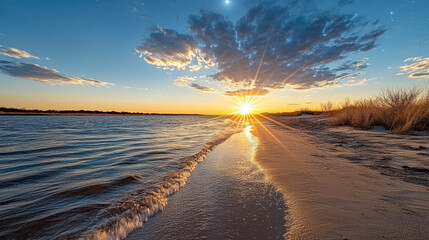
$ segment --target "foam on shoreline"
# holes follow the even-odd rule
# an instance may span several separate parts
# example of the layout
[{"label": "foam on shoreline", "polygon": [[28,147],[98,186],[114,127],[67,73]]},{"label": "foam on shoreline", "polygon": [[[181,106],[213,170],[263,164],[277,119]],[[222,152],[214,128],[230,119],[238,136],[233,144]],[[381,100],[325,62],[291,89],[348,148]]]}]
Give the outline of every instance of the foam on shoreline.
[{"label": "foam on shoreline", "polygon": [[179,162],[177,170],[168,174],[162,182],[158,183],[156,187],[151,189],[142,189],[136,193],[123,199],[120,201],[111,205],[104,210],[102,214],[105,215],[104,221],[91,229],[78,239],[86,239],[90,240],[95,239],[99,240],[106,239],[124,239],[129,233],[137,228],[141,228],[146,221],[152,216],[158,212],[164,210],[168,202],[168,197],[186,185],[186,183],[192,172],[198,164],[202,162],[207,155],[218,145],[228,139],[234,132],[229,131],[221,134],[211,141],[207,142],[199,152],[189,157],[184,158]]}]

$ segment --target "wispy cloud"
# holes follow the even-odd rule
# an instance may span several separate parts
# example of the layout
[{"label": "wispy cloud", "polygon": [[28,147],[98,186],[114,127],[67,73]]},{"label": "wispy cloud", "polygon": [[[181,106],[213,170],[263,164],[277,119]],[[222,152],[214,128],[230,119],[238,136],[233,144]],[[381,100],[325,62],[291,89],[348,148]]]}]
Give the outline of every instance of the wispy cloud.
[{"label": "wispy cloud", "polygon": [[135,89],[143,91],[146,91],[150,88],[136,87],[132,87],[127,85],[123,85],[124,88],[127,89]]},{"label": "wispy cloud", "polygon": [[192,83],[189,85],[192,89],[193,88],[197,90],[203,91],[210,92],[214,91],[214,89],[204,86],[194,83]]},{"label": "wispy cloud", "polygon": [[16,59],[23,58],[30,58],[39,59],[39,57],[33,55],[23,50],[22,50],[15,48],[9,47],[5,47],[0,45],[0,54],[6,56],[13,58],[18,58]]},{"label": "wispy cloud", "polygon": [[175,83],[176,86],[189,86],[193,81],[197,79],[197,77],[195,76],[189,76],[185,75],[187,76],[180,76],[176,78]]},{"label": "wispy cloud", "polygon": [[271,91],[269,91],[265,89],[260,89],[254,88],[252,89],[241,89],[233,91],[227,91],[226,90],[225,95],[230,96],[262,96],[267,94]]},{"label": "wispy cloud", "polygon": [[201,91],[207,92],[211,92],[215,91],[214,89],[192,82],[198,79],[197,78],[196,76],[178,76],[175,81],[175,85],[180,86],[185,86]]},{"label": "wispy cloud", "polygon": [[[340,80],[354,76],[356,72],[361,71],[369,65],[364,61],[353,61],[347,60],[349,56],[359,52],[366,52],[375,48],[377,39],[385,32],[385,28],[377,26],[377,22],[368,22],[354,15],[341,14],[336,12],[307,11],[301,14],[295,14],[293,7],[287,7],[275,3],[263,2],[251,9],[240,19],[235,24],[220,14],[202,10],[199,15],[190,15],[188,19],[188,33],[180,33],[172,29],[155,28],[136,50],[146,62],[164,69],[186,69],[197,72],[201,69],[213,67],[218,71],[210,77],[223,83],[226,87],[235,89],[244,93],[248,88],[264,89],[267,93],[271,90],[288,86],[298,89],[307,89],[337,85]],[[348,4],[352,1],[342,1],[343,6]],[[235,91],[227,91],[226,95],[231,95]]]},{"label": "wispy cloud", "polygon": [[353,79],[349,80],[342,85],[349,86],[360,86],[365,85],[367,84],[369,80],[365,78],[363,79]]},{"label": "wispy cloud", "polygon": [[401,71],[397,75],[408,74],[409,79],[410,78],[418,78],[416,79],[425,78],[429,78],[429,57],[424,58],[422,57],[411,57],[413,58],[408,58],[404,60],[404,63],[408,63],[410,64],[405,64],[401,66],[400,67]]},{"label": "wispy cloud", "polygon": [[89,78],[83,78],[65,75],[61,73],[54,69],[50,69],[46,67],[41,66],[37,64],[30,64],[19,62],[14,62],[10,61],[0,60],[0,71],[5,74],[15,77],[36,81],[48,84],[56,85],[73,84],[77,84],[84,85],[82,84],[104,86],[113,84]]}]

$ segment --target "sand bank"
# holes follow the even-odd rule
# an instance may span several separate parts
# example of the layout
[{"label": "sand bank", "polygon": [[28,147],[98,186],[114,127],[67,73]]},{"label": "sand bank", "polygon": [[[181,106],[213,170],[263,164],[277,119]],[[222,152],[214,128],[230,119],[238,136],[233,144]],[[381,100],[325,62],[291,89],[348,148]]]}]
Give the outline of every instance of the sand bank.
[{"label": "sand bank", "polygon": [[289,129],[265,120],[261,120],[266,129],[256,123],[254,133],[259,138],[260,143],[256,156],[256,161],[260,164],[276,187],[280,189],[284,194],[288,208],[288,231],[285,236],[289,239],[429,239],[429,189],[425,186],[404,181],[400,179],[380,174],[377,170],[353,163],[337,156],[332,145],[296,129]]}]

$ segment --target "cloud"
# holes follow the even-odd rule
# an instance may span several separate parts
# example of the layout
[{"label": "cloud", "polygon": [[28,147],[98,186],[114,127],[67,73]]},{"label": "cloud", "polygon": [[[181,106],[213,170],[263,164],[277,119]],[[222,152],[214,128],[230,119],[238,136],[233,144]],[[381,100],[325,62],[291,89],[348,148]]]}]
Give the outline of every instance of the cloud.
[{"label": "cloud", "polygon": [[190,36],[176,32],[175,30],[168,29],[156,28],[145,41],[143,45],[134,50],[148,63],[164,69],[183,69],[191,63],[196,54],[197,49],[195,40]]},{"label": "cloud", "polygon": [[214,89],[204,86],[194,83],[191,83],[189,86],[195,89],[202,91],[210,91],[208,92],[214,91]]},{"label": "cloud", "polygon": [[230,96],[262,96],[267,94],[271,91],[269,91],[265,89],[252,88],[254,89],[240,89],[233,91],[227,91],[226,90],[225,95]]},{"label": "cloud", "polygon": [[368,83],[368,79],[364,78],[365,79],[356,80],[358,79],[353,79],[349,80],[342,85],[349,86],[359,86],[366,85]]},{"label": "cloud", "polygon": [[196,76],[178,76],[175,81],[175,85],[180,86],[185,86],[193,88],[200,91],[209,92],[215,91],[214,89],[192,82],[198,79],[197,78]]},{"label": "cloud", "polygon": [[13,58],[18,58],[16,59],[23,58],[30,58],[39,59],[39,57],[32,55],[29,53],[25,51],[15,48],[8,48],[0,45],[0,54],[6,56]]},{"label": "cloud", "polygon": [[5,74],[15,77],[22,78],[29,80],[32,80],[48,84],[56,85],[71,84],[75,84],[100,85],[98,86],[112,85],[112,83],[105,82],[88,78],[83,78],[71,76],[67,76],[62,74],[56,70],[45,67],[35,64],[30,64],[19,62],[15,62],[0,60],[0,71]]},{"label": "cloud", "polygon": [[193,76],[189,76],[185,75],[187,76],[180,76],[176,78],[175,83],[176,86],[189,86],[193,81],[197,79],[197,77]]},{"label": "cloud", "polygon": [[400,66],[401,71],[397,75],[408,74],[409,79],[410,78],[419,78],[417,79],[424,78],[429,78],[429,57],[424,58],[420,57],[411,57],[413,58],[408,58],[404,60],[404,63],[413,62],[411,63]]},{"label": "cloud", "polygon": [[420,61],[424,58],[420,57],[409,57],[411,58],[407,58],[402,62],[407,62],[414,61],[412,62],[419,61]]},{"label": "cloud", "polygon": [[[387,30],[382,27],[378,27],[376,22],[368,22],[354,15],[341,14],[337,11],[333,12],[307,11],[297,14],[294,8],[281,5],[275,3],[263,2],[250,9],[244,16],[234,23],[221,14],[208,11],[202,11],[197,15],[189,15],[188,20],[188,32],[180,33],[171,29],[155,28],[136,50],[148,63],[164,69],[186,69],[197,72],[203,68],[212,68],[217,71],[210,77],[217,81],[224,83],[227,88],[238,90],[226,92],[230,94],[237,92],[246,93],[247,89],[264,89],[267,93],[271,90],[290,86],[296,89],[307,89],[334,86],[338,84],[340,80],[355,76],[355,72],[360,72],[368,66],[365,59],[361,61],[351,61],[347,59],[358,52],[366,52],[375,48],[377,39]],[[346,5],[352,1],[341,1]]]},{"label": "cloud", "polygon": [[149,90],[149,88],[137,87],[132,87],[127,85],[123,85],[124,88],[127,89],[135,89],[143,91],[145,91]]}]

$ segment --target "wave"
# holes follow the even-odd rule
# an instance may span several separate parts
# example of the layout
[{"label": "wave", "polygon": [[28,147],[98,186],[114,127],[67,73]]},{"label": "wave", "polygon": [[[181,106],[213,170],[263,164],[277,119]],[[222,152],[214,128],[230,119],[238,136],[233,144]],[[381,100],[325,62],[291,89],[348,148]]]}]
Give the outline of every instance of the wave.
[{"label": "wave", "polygon": [[213,140],[206,143],[200,151],[190,157],[182,158],[179,162],[177,170],[169,173],[163,180],[154,187],[150,189],[146,189],[142,188],[135,193],[115,203],[110,205],[101,212],[103,221],[82,235],[79,239],[84,240],[123,239],[132,231],[137,228],[141,228],[148,219],[156,213],[165,209],[168,201],[168,196],[176,192],[181,188],[185,186],[187,181],[195,167],[218,145],[225,141],[237,131],[232,131],[220,134]]}]

